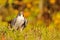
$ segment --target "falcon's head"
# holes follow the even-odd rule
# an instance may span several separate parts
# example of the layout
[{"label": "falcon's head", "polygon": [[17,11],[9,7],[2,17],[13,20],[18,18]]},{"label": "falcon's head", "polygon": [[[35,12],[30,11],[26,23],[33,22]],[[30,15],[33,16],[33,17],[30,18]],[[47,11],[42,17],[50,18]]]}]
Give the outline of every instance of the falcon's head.
[{"label": "falcon's head", "polygon": [[24,15],[23,11],[22,11],[18,13],[18,16],[24,16]]}]

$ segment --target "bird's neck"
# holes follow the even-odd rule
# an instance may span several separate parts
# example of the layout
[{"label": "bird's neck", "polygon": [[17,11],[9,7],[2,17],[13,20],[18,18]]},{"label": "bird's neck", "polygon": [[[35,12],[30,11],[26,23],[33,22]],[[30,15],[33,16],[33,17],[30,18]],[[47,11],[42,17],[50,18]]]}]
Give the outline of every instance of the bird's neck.
[{"label": "bird's neck", "polygon": [[21,14],[21,17],[23,17],[23,14]]},{"label": "bird's neck", "polygon": [[18,16],[23,17],[24,16],[23,11],[20,11],[18,14]]},{"label": "bird's neck", "polygon": [[21,16],[23,16],[23,11],[20,12]]}]

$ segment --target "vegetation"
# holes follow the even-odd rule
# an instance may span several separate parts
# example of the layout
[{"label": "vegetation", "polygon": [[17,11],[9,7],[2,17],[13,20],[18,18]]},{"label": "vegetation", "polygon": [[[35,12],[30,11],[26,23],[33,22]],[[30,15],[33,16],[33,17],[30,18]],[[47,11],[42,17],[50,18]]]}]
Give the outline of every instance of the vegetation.
[{"label": "vegetation", "polygon": [[[0,5],[1,3],[0,7],[3,7],[1,8],[0,9],[0,40],[60,40],[60,11],[54,12],[50,12],[54,14],[50,14],[52,15],[52,21],[51,22],[47,27],[46,24],[43,19],[43,16],[41,19],[40,15],[41,13],[40,12],[41,10],[39,8],[39,4],[40,0],[23,0],[23,2],[26,6],[26,8],[24,10],[24,16],[28,21],[28,25],[27,23],[26,28],[23,28],[25,29],[21,32],[18,30],[14,30],[14,28],[10,28],[12,29],[8,28],[9,24],[8,22],[15,18],[17,16],[18,12],[18,10],[14,9],[13,9],[11,5],[14,1],[10,0],[9,3],[10,4],[8,8],[6,8],[4,7],[6,0],[0,0]],[[51,3],[56,2],[54,0],[52,1],[53,0],[49,0],[53,2]],[[44,8],[45,8],[45,7],[44,6]],[[46,10],[45,9],[45,11],[46,11]],[[45,18],[45,20],[46,20],[46,19]],[[47,22],[47,24],[48,24],[48,23]]]}]

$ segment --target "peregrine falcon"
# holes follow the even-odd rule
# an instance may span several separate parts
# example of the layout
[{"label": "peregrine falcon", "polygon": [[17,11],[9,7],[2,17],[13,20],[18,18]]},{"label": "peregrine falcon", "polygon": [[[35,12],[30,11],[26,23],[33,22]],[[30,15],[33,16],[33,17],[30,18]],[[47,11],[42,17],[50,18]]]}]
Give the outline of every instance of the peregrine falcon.
[{"label": "peregrine falcon", "polygon": [[16,18],[15,17],[11,23],[11,26],[15,28],[15,29],[19,29],[23,30],[26,26],[27,22],[26,18],[24,18],[23,12],[19,12]]}]

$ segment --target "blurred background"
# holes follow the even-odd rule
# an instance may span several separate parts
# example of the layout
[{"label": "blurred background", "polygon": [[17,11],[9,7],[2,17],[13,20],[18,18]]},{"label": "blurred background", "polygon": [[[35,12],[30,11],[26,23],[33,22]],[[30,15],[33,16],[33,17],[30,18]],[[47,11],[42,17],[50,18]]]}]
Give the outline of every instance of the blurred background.
[{"label": "blurred background", "polygon": [[[0,0],[0,40],[60,40],[60,0]],[[14,31],[12,27],[12,29],[8,29],[9,23],[9,22],[15,18],[16,18],[17,14],[18,16],[19,9],[24,12],[24,16],[28,21],[28,22],[24,30],[21,32],[18,30]]]}]

